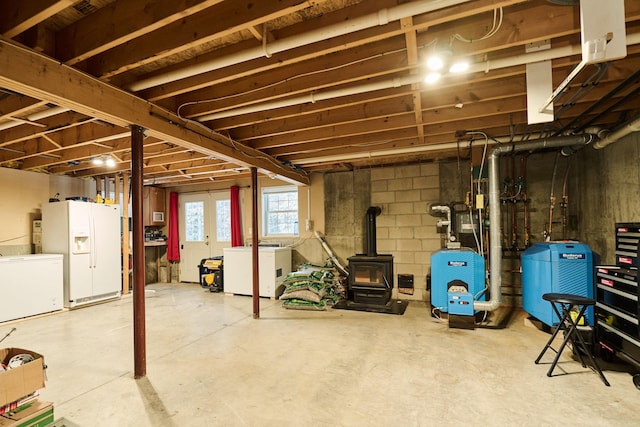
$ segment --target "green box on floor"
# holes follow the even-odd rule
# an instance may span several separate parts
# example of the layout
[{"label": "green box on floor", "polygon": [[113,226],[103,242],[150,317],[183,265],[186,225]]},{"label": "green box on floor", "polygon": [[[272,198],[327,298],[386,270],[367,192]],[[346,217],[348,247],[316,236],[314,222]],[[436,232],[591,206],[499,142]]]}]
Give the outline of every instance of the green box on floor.
[{"label": "green box on floor", "polygon": [[32,403],[20,407],[11,413],[5,414],[0,418],[0,427],[44,427],[49,425],[54,422],[54,409],[52,403],[37,400]]}]

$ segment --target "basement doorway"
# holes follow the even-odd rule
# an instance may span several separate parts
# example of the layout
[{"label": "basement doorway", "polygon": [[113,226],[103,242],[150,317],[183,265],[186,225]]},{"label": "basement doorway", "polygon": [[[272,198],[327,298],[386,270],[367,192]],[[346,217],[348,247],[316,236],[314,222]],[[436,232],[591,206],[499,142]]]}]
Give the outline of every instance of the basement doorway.
[{"label": "basement doorway", "polygon": [[200,282],[198,267],[202,259],[217,256],[223,256],[223,249],[231,246],[230,207],[230,198],[229,191],[223,192],[180,194],[179,228],[180,242],[180,258],[179,281],[184,282]]}]

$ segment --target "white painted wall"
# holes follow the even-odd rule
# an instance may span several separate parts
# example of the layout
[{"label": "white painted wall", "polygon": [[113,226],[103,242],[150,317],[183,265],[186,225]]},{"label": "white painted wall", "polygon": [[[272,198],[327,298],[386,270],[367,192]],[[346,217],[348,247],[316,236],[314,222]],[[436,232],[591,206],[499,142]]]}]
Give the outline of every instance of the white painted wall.
[{"label": "white painted wall", "polygon": [[43,204],[48,202],[49,198],[58,193],[61,200],[67,197],[78,196],[91,197],[95,196],[95,181],[91,179],[84,179],[30,172],[0,167],[0,255],[19,255],[31,253],[32,249],[32,221],[41,218],[41,209]]}]

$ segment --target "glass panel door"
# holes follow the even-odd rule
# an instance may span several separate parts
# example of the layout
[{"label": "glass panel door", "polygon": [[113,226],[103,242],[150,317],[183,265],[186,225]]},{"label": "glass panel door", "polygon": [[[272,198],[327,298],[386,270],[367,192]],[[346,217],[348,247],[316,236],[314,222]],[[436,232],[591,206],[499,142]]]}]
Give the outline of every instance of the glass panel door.
[{"label": "glass panel door", "polygon": [[179,232],[180,236],[180,269],[179,280],[183,282],[199,282],[199,265],[202,259],[210,256],[209,239],[209,229],[208,196],[205,192],[204,194],[188,194],[180,195],[180,228]]},{"label": "glass panel door", "polygon": [[217,256],[222,256],[224,248],[230,246],[231,238],[230,215],[230,196],[228,190],[213,193],[180,194],[180,253],[181,257],[180,266],[180,281],[189,282],[200,282],[199,271],[198,267],[202,259]]}]

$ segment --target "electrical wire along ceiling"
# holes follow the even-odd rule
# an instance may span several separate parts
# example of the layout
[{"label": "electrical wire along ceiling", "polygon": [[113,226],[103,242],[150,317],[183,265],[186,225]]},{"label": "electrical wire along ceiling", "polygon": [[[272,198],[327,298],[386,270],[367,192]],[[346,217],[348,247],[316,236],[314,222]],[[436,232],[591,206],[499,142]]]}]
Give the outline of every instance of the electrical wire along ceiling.
[{"label": "electrical wire along ceiling", "polygon": [[[602,137],[637,122],[640,69],[640,1],[612,1],[603,13],[621,6],[622,33],[603,29],[601,50],[621,43],[626,50],[622,57],[583,64],[581,21],[592,19],[586,8],[590,0],[566,2],[539,0],[438,0],[434,1],[284,0],[279,1],[203,0],[186,2],[129,0],[59,0],[27,11],[19,2],[5,2],[0,18],[0,164],[5,167],[82,177],[118,174],[131,169],[130,125],[144,127],[144,176],[147,181],[163,186],[177,186],[244,177],[254,165],[260,173],[298,183],[309,183],[309,173],[420,161],[438,161],[456,156],[456,148],[474,132],[483,132],[498,141],[518,141],[535,137],[597,132]],[[533,123],[528,117],[532,92],[527,80],[531,64],[548,63],[549,96],[556,89],[550,107],[551,120]],[[547,99],[546,90],[534,91]]]}]

